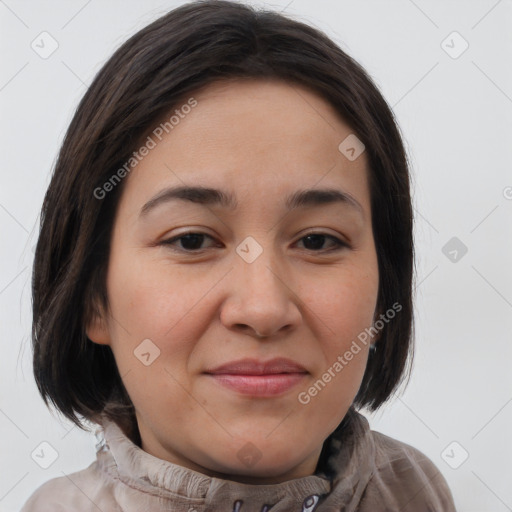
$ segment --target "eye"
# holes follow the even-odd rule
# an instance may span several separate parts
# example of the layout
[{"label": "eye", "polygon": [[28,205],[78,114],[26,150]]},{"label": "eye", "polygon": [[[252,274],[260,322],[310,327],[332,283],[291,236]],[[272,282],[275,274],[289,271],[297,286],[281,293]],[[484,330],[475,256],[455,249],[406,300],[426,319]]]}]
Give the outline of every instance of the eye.
[{"label": "eye", "polygon": [[[163,240],[161,244],[168,246],[175,250],[185,252],[198,252],[204,248],[200,247],[205,238],[213,239],[212,237],[204,233],[198,232],[187,232],[180,235],[167,240]],[[175,242],[181,242],[181,247],[175,247]]]},{"label": "eye", "polygon": [[[178,251],[191,253],[198,252],[206,248],[201,245],[207,239],[214,240],[212,236],[199,232],[187,232],[161,242],[162,245],[169,246],[174,250]],[[349,247],[349,245],[336,237],[323,233],[310,233],[298,240],[304,242],[305,249],[315,252],[329,252],[338,250]],[[324,245],[327,240],[330,240],[332,245],[331,248],[324,248]],[[177,243],[181,245],[180,247]]]},{"label": "eye", "polygon": [[[343,248],[349,248],[348,244],[344,242],[336,237],[323,233],[310,233],[300,239],[299,241],[304,241],[304,244],[308,250],[312,250],[314,252],[329,252],[339,250]],[[322,248],[326,240],[330,240],[335,245],[329,249]]]}]

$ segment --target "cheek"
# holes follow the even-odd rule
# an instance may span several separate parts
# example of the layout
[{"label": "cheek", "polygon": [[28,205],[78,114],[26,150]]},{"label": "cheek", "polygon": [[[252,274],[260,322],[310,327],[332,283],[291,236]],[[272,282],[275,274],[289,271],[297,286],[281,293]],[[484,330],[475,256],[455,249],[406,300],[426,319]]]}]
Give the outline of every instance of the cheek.
[{"label": "cheek", "polygon": [[372,325],[378,291],[378,279],[376,273],[369,274],[364,272],[340,272],[334,278],[326,279],[324,283],[319,283],[302,297],[317,318],[319,331],[325,334],[319,337],[318,347],[322,352],[322,364],[316,367],[316,372],[298,396],[298,410],[310,417],[316,418],[329,432],[337,426],[350,406],[360,386],[366,367],[369,347],[367,343],[362,343],[357,337]]},{"label": "cheek", "polygon": [[333,272],[319,280],[317,279],[308,286],[303,287],[304,291],[301,296],[301,300],[307,305],[307,309],[312,311],[324,325],[327,338],[339,348],[340,341],[352,339],[357,336],[360,332],[371,325],[376,306],[378,291],[378,273],[372,269],[369,273],[367,269],[354,267],[344,267],[337,272]]},{"label": "cheek", "polygon": [[166,318],[167,330],[172,324],[172,317],[169,317],[169,313],[174,312],[173,316],[179,316],[186,307],[185,300],[180,301],[174,300],[174,296],[184,297],[190,289],[186,284],[180,281],[180,274],[175,274],[171,282],[157,266],[146,263],[141,259],[132,256],[127,258],[114,257],[111,262],[108,279],[109,297],[112,308],[112,314],[119,322],[126,326],[131,333],[148,337],[159,336],[164,317]]},{"label": "cheek", "polygon": [[187,363],[197,340],[201,335],[201,326],[198,316],[201,311],[201,296],[206,298],[208,289],[213,286],[212,278],[191,279],[193,272],[182,273],[159,263],[139,261],[132,259],[113,259],[108,278],[109,298],[113,318],[111,346],[126,389],[137,409],[150,416],[159,413],[159,407],[172,407],[175,421],[185,421],[185,416],[191,412],[182,387],[189,388]]},{"label": "cheek", "polygon": [[113,349],[121,356],[127,352],[132,352],[145,339],[151,339],[161,351],[162,355],[169,353],[174,356],[171,360],[178,361],[181,355],[192,351],[194,341],[200,337],[200,331],[203,327],[199,317],[201,310],[208,301],[208,293],[215,285],[218,279],[210,273],[193,272],[189,269],[181,273],[177,268],[160,261],[146,261],[132,256],[131,258],[113,258],[108,280],[109,296],[112,314],[115,320],[113,324],[115,334],[112,341]]}]

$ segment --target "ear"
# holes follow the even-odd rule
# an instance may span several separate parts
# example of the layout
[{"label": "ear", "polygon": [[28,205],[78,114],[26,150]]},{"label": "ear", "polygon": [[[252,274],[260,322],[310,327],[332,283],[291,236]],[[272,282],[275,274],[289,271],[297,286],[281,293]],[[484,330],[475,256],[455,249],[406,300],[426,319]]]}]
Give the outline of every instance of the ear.
[{"label": "ear", "polygon": [[[371,345],[375,347],[375,346],[381,338],[382,336],[382,330],[379,330],[371,339]],[[380,318],[380,311],[376,310],[378,309],[376,308],[373,319],[372,324],[373,327],[376,323],[376,319]]]},{"label": "ear", "polygon": [[379,330],[377,334],[372,337],[372,339],[371,343],[375,345],[376,344],[378,343],[382,336],[382,330]]},{"label": "ear", "polygon": [[91,316],[91,320],[87,323],[86,330],[86,335],[92,342],[103,345],[110,345],[111,340],[110,338],[110,334],[107,323],[104,317],[104,315],[97,312],[94,312]]}]

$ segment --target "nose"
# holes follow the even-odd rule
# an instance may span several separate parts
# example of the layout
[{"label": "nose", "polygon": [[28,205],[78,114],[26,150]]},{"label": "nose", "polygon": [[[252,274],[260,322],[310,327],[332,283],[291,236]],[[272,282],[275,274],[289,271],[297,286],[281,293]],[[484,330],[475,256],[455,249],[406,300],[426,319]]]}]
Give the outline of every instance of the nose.
[{"label": "nose", "polygon": [[235,267],[231,273],[231,284],[229,288],[229,294],[223,304],[220,317],[223,324],[229,329],[239,331],[258,338],[274,338],[279,335],[297,328],[302,319],[300,301],[294,289],[290,271],[286,271],[282,265],[277,266],[277,258],[272,255],[270,250],[265,249],[256,260],[249,263],[236,255],[234,263]]}]

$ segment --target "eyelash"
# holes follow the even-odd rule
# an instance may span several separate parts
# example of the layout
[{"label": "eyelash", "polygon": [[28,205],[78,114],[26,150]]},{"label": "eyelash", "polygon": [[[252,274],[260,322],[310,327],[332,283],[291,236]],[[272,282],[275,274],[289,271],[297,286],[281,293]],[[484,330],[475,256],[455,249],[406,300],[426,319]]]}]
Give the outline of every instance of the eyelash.
[{"label": "eyelash", "polygon": [[[191,231],[180,234],[180,235],[160,242],[160,245],[168,246],[173,251],[192,254],[199,254],[206,249],[184,249],[173,246],[174,242],[175,242],[190,235],[197,235],[213,239],[210,235],[201,232]],[[309,250],[315,253],[336,252],[350,247],[347,243],[331,235],[320,232],[311,232],[298,239],[301,240],[310,236],[320,236],[331,239],[336,243],[336,247],[331,249],[314,251],[316,250]]]}]

